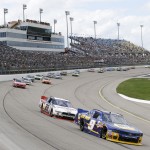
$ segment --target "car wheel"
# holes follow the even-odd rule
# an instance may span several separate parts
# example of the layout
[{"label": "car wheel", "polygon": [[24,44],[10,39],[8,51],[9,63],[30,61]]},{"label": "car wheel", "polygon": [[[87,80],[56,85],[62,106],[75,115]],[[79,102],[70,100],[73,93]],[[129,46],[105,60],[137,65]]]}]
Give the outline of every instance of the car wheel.
[{"label": "car wheel", "polygon": [[82,120],[80,120],[80,130],[83,131],[84,129],[84,121]]},{"label": "car wheel", "polygon": [[43,111],[43,103],[40,108],[41,108],[41,114]]},{"label": "car wheel", "polygon": [[51,109],[50,114],[49,112],[50,117],[53,117],[53,109]]},{"label": "car wheel", "polygon": [[106,139],[107,128],[105,127],[101,129],[100,134],[100,138],[105,139]]}]

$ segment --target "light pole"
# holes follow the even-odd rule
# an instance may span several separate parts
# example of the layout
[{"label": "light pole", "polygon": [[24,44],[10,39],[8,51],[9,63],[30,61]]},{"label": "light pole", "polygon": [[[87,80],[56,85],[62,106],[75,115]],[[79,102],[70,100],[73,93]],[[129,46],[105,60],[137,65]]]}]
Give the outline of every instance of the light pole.
[{"label": "light pole", "polygon": [[142,50],[143,48],[143,42],[142,31],[143,25],[140,25],[141,29],[141,40]]},{"label": "light pole", "polygon": [[57,22],[56,18],[55,20],[54,18],[54,34],[55,32],[55,25]]},{"label": "light pole", "polygon": [[7,12],[8,14],[8,9],[4,8],[4,27],[6,27],[6,23],[5,16]]},{"label": "light pole", "polygon": [[74,18],[70,17],[70,21],[71,33],[71,44],[72,42],[72,21],[74,21]]},{"label": "light pole", "polygon": [[41,14],[43,13],[43,9],[41,8],[39,9],[40,15],[40,23],[41,21]]},{"label": "light pole", "polygon": [[96,38],[96,27],[97,21],[93,21],[94,23],[94,30],[95,40]]},{"label": "light pole", "polygon": [[24,12],[26,8],[27,10],[27,5],[25,4],[23,4],[23,23],[25,20]]},{"label": "light pole", "polygon": [[66,21],[67,29],[67,45],[68,49],[69,47],[68,34],[68,17],[67,16],[71,14],[70,13],[69,11],[65,11],[66,17]]},{"label": "light pole", "polygon": [[117,23],[118,31],[118,42],[119,40],[119,31],[120,23]]}]

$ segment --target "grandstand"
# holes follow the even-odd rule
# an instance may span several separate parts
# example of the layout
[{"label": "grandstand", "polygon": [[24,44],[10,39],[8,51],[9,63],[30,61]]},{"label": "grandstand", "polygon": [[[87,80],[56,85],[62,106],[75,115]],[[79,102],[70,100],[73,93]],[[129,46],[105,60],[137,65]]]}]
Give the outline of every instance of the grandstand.
[{"label": "grandstand", "polygon": [[71,49],[73,49],[75,53],[75,51],[79,51],[87,55],[92,56],[99,60],[99,61],[103,60],[105,65],[132,65],[149,64],[150,62],[150,52],[130,42],[125,40],[101,39],[97,39],[90,37],[84,38],[86,37],[78,37],[72,36],[74,37],[70,37],[71,41],[72,41],[71,45]]},{"label": "grandstand", "polygon": [[19,73],[33,72],[48,71],[55,70],[80,69],[96,67],[96,68],[104,66],[112,66],[135,65],[141,65],[150,64],[150,52],[129,42],[124,40],[100,39],[94,39],[90,37],[86,38],[82,37],[69,37],[72,38],[71,48],[65,50],[65,52],[44,51],[24,50],[17,49],[10,46],[8,46],[4,43],[0,41],[0,74]]}]

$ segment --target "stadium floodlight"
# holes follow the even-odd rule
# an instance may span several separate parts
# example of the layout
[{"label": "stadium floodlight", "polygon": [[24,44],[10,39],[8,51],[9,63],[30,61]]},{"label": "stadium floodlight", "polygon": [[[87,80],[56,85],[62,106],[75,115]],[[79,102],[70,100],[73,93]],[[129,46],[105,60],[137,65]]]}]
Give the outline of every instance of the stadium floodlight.
[{"label": "stadium floodlight", "polygon": [[67,45],[68,49],[69,47],[68,34],[68,17],[67,16],[71,14],[70,13],[69,11],[65,11],[66,17],[66,21],[67,29]]},{"label": "stadium floodlight", "polygon": [[118,42],[119,40],[119,31],[120,23],[117,23],[118,31]]},{"label": "stadium floodlight", "polygon": [[[72,36],[72,21],[74,21],[74,18],[70,17],[70,21],[71,33],[71,38]],[[71,39],[71,44],[72,42],[72,37]]]},{"label": "stadium floodlight", "polygon": [[54,18],[54,34],[55,32],[55,25],[57,22],[56,18],[55,20]]},{"label": "stadium floodlight", "polygon": [[141,29],[141,45],[143,50],[143,38],[142,35],[143,37],[142,32],[143,25],[140,25]]},{"label": "stadium floodlight", "polygon": [[4,8],[4,27],[6,27],[6,23],[5,16],[8,12],[8,9]]},{"label": "stadium floodlight", "polygon": [[93,21],[94,23],[94,30],[95,40],[96,38],[96,27],[97,21]]},{"label": "stadium floodlight", "polygon": [[43,13],[43,9],[41,8],[39,9],[40,15],[40,23],[41,21],[41,14]]},{"label": "stadium floodlight", "polygon": [[25,4],[23,4],[23,21],[25,21],[25,19],[24,12],[26,8],[27,10],[27,5]]}]

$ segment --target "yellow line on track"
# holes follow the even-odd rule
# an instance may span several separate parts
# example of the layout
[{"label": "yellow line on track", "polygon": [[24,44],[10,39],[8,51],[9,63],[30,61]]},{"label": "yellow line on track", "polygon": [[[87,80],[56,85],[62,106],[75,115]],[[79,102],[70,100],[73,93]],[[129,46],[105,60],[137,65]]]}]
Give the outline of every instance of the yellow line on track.
[{"label": "yellow line on track", "polygon": [[133,114],[132,113],[117,106],[110,102],[103,96],[102,91],[104,88],[104,87],[108,85],[108,83],[106,84],[100,88],[99,92],[99,96],[107,103],[115,108],[116,108],[134,117],[147,123],[150,124],[150,121],[148,120]]}]

